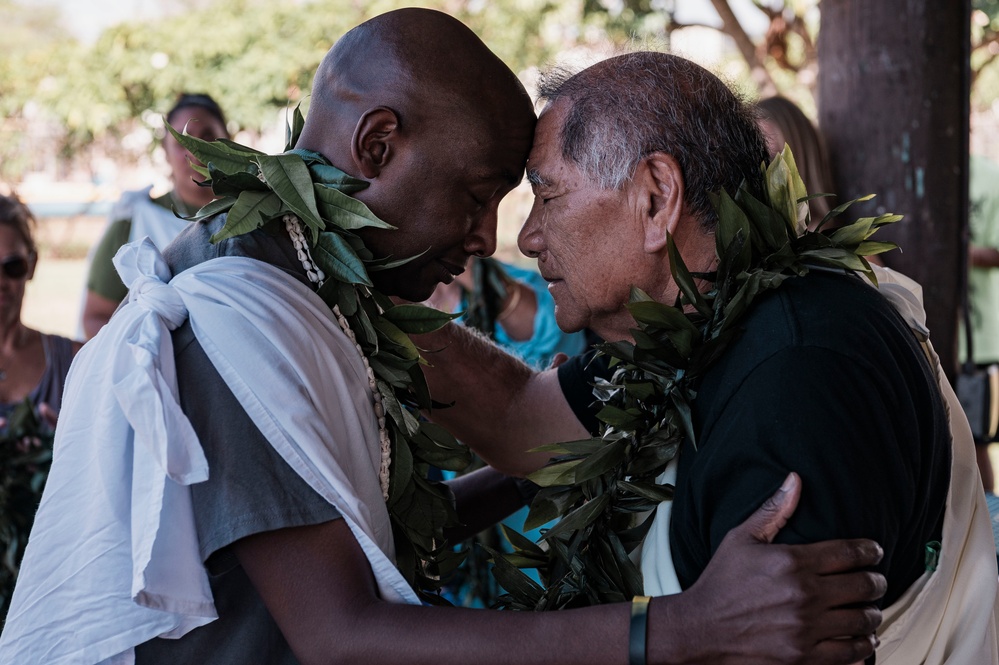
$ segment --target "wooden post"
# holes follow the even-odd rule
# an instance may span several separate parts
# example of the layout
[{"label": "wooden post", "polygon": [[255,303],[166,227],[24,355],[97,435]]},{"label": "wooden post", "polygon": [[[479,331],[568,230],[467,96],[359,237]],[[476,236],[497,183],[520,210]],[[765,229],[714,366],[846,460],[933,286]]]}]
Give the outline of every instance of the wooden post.
[{"label": "wooden post", "polygon": [[947,374],[952,378],[957,366],[957,326],[960,298],[967,270],[969,52],[970,48],[970,0],[824,0],[821,5],[821,25],[818,42],[819,66],[818,96],[819,124],[828,142],[840,202],[873,192],[877,198],[850,210],[867,216],[890,211],[906,215],[904,220],[878,234],[903,248],[884,256],[886,264],[921,282],[933,342]]}]

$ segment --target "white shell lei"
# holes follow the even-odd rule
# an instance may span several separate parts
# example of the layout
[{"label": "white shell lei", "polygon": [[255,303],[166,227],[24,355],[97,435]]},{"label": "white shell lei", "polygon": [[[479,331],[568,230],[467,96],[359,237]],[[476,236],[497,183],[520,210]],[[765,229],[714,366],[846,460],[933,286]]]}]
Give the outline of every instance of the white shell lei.
[{"label": "white shell lei", "polygon": [[[367,376],[374,403],[374,409],[379,428],[380,456],[379,481],[383,497],[387,501],[389,493],[389,474],[391,447],[391,442],[386,425],[386,417],[381,394],[378,388],[375,375],[345,316],[343,316],[338,306],[334,306],[333,311],[341,329],[354,345],[361,357]],[[303,233],[298,217],[292,214],[285,214],[282,219],[296,249],[298,258],[312,283],[321,286],[326,277],[313,260]]]}]

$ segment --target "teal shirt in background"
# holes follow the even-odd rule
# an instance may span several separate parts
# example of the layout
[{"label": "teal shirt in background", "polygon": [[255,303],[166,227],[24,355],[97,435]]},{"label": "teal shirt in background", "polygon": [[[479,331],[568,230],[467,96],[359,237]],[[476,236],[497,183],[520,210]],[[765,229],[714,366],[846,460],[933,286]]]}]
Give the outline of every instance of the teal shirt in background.
[{"label": "teal shirt in background", "polygon": [[[529,339],[521,341],[510,339],[500,322],[496,322],[495,341],[499,346],[535,369],[546,369],[554,355],[561,352],[571,357],[582,353],[586,347],[585,335],[581,332],[565,333],[558,327],[555,317],[555,303],[548,289],[548,284],[537,271],[523,268],[502,262],[498,262],[509,277],[531,288],[536,298],[537,304],[533,333]],[[456,311],[461,311],[467,308],[467,301],[463,298]],[[459,323],[463,322],[463,317],[458,319]]]}]

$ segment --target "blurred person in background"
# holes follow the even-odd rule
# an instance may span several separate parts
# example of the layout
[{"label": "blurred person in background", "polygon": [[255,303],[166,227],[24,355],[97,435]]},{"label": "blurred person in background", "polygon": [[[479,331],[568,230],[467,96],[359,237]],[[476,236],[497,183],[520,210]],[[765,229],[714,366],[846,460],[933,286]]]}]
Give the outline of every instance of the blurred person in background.
[{"label": "blurred person in background", "polygon": [[21,322],[21,309],[27,281],[32,278],[37,260],[37,249],[32,232],[35,220],[28,208],[14,195],[0,197],[0,418],[7,419],[16,406],[27,397],[38,407],[42,416],[53,422],[61,403],[62,389],[72,357],[82,344],[60,336],[46,334],[27,327]]},{"label": "blurred person in background", "polygon": [[5,616],[28,535],[41,495],[51,458],[52,435],[66,377],[73,357],[82,345],[67,338],[43,333],[25,326],[21,320],[21,310],[27,281],[33,276],[38,254],[32,231],[36,221],[28,208],[14,195],[0,197],[0,550],[4,555],[0,560],[0,618]]},{"label": "blurred person in background", "polygon": [[[834,191],[830,164],[824,139],[818,130],[797,105],[783,97],[775,96],[760,100],[756,105],[759,115],[758,123],[767,141],[767,147],[771,158],[781,151],[786,143],[790,146],[801,176],[809,194],[828,193]],[[809,200],[811,228],[815,228],[830,210],[831,197],[819,197]]]},{"label": "blurred person in background", "polygon": [[548,290],[548,284],[537,271],[502,262],[494,258],[473,258],[467,269],[452,282],[439,284],[427,304],[441,310],[453,313],[463,312],[458,322],[481,332],[502,347],[536,369],[546,369],[557,352],[571,356],[581,353],[589,346],[583,333],[566,333],[557,327],[554,312],[554,302]]},{"label": "blurred person in background", "polygon": [[[192,163],[201,165],[168,132],[163,138],[163,147],[171,172],[173,190],[154,199],[150,194],[152,187],[126,192],[111,212],[109,226],[93,252],[87,278],[82,320],[83,333],[87,339],[92,338],[107,322],[128,292],[113,266],[112,259],[120,247],[129,242],[148,236],[159,250],[165,248],[188,223],[179,216],[190,216],[214,198],[212,190],[197,184],[202,178],[192,167]],[[229,137],[224,114],[219,105],[209,95],[182,93],[166,116],[166,122],[178,132],[186,131],[191,135],[207,141]]]},{"label": "blurred person in background", "polygon": [[[968,302],[973,363],[983,368],[999,362],[999,164],[979,155],[971,155],[969,175],[969,227],[970,233],[968,265]],[[975,440],[978,464],[986,494],[991,495],[994,491],[994,472],[988,453],[988,446],[995,439],[985,438]],[[960,359],[963,363],[969,353],[962,333],[959,337]],[[996,512],[999,506],[991,506],[992,513]]]},{"label": "blurred person in background", "polygon": [[[535,270],[506,263],[490,257],[484,258],[472,257],[466,270],[451,282],[439,284],[426,304],[450,313],[461,313],[458,323],[478,331],[537,371],[547,369],[558,353],[567,358],[582,353],[599,340],[585,332],[566,333],[558,327],[555,316],[555,304],[545,279]],[[496,550],[511,551],[498,523],[479,533],[469,543],[468,555],[452,581],[445,589],[445,596],[455,604],[470,607],[492,607],[503,591],[491,573],[491,556],[483,546]],[[500,522],[535,542],[550,523],[530,530],[524,528],[529,509],[526,505]],[[528,505],[538,487],[526,480],[518,480],[517,484]],[[484,462],[477,457],[465,473],[484,466]],[[524,570],[536,581],[541,581],[535,569]],[[450,480],[456,474],[445,471],[443,477]]]}]

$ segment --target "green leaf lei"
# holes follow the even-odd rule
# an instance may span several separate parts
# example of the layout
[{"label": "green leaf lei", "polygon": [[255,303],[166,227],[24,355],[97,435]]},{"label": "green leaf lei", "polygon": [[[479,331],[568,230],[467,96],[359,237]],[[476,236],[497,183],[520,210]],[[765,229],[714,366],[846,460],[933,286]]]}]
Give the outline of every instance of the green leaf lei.
[{"label": "green leaf lei", "polygon": [[[497,578],[508,592],[499,603],[509,609],[552,610],[628,600],[644,592],[641,572],[628,556],[645,538],[659,503],[672,499],[673,486],[656,482],[685,439],[696,443],[690,417],[696,382],[739,333],[738,324],[756,297],[794,275],[804,275],[812,265],[861,272],[877,281],[865,257],[895,248],[895,244],[868,240],[878,228],[902,218],[888,213],[823,232],[822,227],[857,201],[850,201],[832,210],[814,232],[807,229],[807,194],[788,147],[767,166],[763,165],[767,201],[759,201],[744,184],[733,198],[723,191],[714,200],[719,219],[716,234],[717,269],[713,274],[691,274],[670,238],[668,242],[669,267],[680,292],[674,305],[657,302],[638,289],[633,289],[628,307],[638,326],[632,330],[634,341],[602,344],[598,351],[611,357],[612,380],[597,382],[595,393],[603,404],[597,416],[602,422],[601,437],[540,447],[556,456],[548,465],[529,477],[541,486],[524,528],[533,529],[553,519],[561,520],[536,543],[508,529],[513,554],[493,553]],[[545,586],[541,587],[519,569],[537,567]],[[694,278],[711,281],[710,289],[701,293]]]},{"label": "green leaf lei", "polygon": [[397,567],[425,602],[446,603],[436,592],[466,554],[448,545],[442,532],[458,523],[449,489],[426,478],[430,467],[458,471],[469,463],[471,453],[440,426],[418,419],[418,412],[433,405],[420,364],[424,360],[408,335],[431,332],[455,317],[417,304],[394,305],[389,298],[374,289],[368,273],[401,265],[412,258],[375,260],[355,231],[367,227],[394,229],[349,195],[367,187],[368,182],[352,177],[330,164],[320,153],[292,149],[305,121],[296,107],[287,133],[288,151],[279,155],[268,155],[227,140],[206,142],[169,128],[174,137],[205,166],[197,168],[218,197],[189,219],[198,221],[227,212],[226,224],[211,240],[216,242],[261,228],[276,235],[286,233],[280,219],[290,212],[300,219],[313,259],[327,277],[317,293],[329,307],[339,306],[376,377],[392,445],[387,505],[395,538]]},{"label": "green leaf lei", "polygon": [[19,568],[34,518],[51,465],[54,433],[36,414],[35,407],[30,398],[26,398],[14,407],[0,436],[0,556],[0,619],[6,616]]}]

